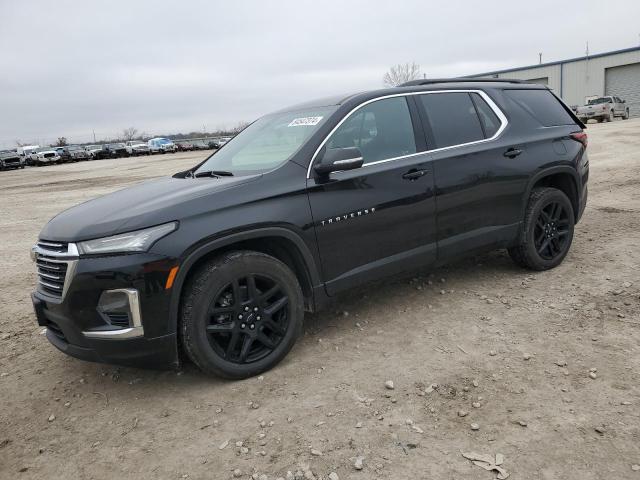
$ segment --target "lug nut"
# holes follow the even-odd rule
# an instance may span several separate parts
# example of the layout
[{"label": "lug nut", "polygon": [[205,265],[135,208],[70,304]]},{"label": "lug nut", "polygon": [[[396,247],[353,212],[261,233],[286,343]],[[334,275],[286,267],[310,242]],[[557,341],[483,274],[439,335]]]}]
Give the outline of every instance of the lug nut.
[{"label": "lug nut", "polygon": [[259,310],[258,307],[254,307],[253,311],[254,309],[254,312],[257,312]]},{"label": "lug nut", "polygon": [[250,326],[250,330],[251,328],[253,330],[255,327],[254,323],[253,325],[252,323]]},{"label": "lug nut", "polygon": [[241,327],[243,330],[246,326],[246,324],[242,323],[241,326]]},{"label": "lug nut", "polygon": [[249,311],[249,307],[246,306],[244,309],[245,311]]},{"label": "lug nut", "polygon": [[257,320],[261,320],[261,316],[259,314],[256,318]]},{"label": "lug nut", "polygon": [[238,319],[242,319],[243,317],[242,313],[241,315],[240,313],[238,316]]}]

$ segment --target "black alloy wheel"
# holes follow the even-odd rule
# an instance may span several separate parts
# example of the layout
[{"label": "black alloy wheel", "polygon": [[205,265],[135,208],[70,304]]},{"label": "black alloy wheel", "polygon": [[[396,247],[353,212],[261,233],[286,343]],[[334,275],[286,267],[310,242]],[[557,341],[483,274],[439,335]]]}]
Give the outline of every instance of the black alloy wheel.
[{"label": "black alloy wheel", "polygon": [[535,247],[540,257],[546,260],[552,260],[565,251],[570,232],[569,227],[569,216],[564,205],[556,201],[552,201],[541,209],[534,230],[534,237]]},{"label": "black alloy wheel", "polygon": [[285,336],[288,326],[288,312],[286,308],[289,299],[280,283],[275,279],[259,275],[247,275],[246,277],[235,279],[217,292],[214,296],[209,307],[210,321],[206,328],[211,346],[217,354],[228,361],[241,364],[254,362],[267,356],[275,349]]},{"label": "black alloy wheel", "polygon": [[565,193],[558,189],[549,187],[538,187],[532,191],[525,210],[525,214],[516,243],[508,248],[509,255],[515,263],[525,268],[538,271],[546,270],[556,267],[564,260],[570,249],[573,237],[575,222],[573,205]]},{"label": "black alloy wheel", "polygon": [[269,255],[254,251],[231,251],[209,260],[189,275],[182,292],[180,333],[184,349],[190,359],[205,373],[235,379],[250,377],[270,369],[285,357],[301,334],[304,316],[304,299],[298,279],[291,269],[281,261]]}]

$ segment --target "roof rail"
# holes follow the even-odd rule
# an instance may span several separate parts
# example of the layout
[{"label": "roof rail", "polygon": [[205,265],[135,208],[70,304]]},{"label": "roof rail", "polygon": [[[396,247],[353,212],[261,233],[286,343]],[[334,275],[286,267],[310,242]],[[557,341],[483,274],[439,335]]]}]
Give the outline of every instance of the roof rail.
[{"label": "roof rail", "polygon": [[426,85],[440,83],[462,83],[485,82],[490,83],[495,82],[520,84],[521,83],[529,83],[525,81],[513,79],[493,78],[488,79],[486,78],[477,79],[469,78],[441,78],[437,79],[421,79],[409,81],[396,86],[398,87],[402,87]]}]

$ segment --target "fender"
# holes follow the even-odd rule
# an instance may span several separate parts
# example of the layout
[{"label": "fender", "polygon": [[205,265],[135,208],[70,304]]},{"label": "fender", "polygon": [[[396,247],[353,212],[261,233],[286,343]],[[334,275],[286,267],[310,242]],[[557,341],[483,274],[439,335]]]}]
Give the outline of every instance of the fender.
[{"label": "fender", "polygon": [[314,294],[317,290],[316,286],[321,284],[320,276],[313,255],[301,237],[289,229],[282,227],[265,227],[240,232],[213,239],[199,246],[189,253],[182,261],[172,288],[170,307],[170,320],[169,333],[177,332],[177,326],[181,292],[185,281],[191,269],[195,263],[206,255],[216,250],[237,242],[266,237],[280,237],[292,241],[301,253],[309,276]]},{"label": "fender", "polygon": [[[577,195],[579,195],[581,191],[581,180],[576,169],[568,165],[559,165],[547,168],[536,173],[529,178],[521,204],[521,218],[524,218],[526,207],[533,187],[539,180],[552,175],[560,173],[566,173],[570,174],[575,186]],[[579,207],[579,198],[578,203],[577,207]]]}]

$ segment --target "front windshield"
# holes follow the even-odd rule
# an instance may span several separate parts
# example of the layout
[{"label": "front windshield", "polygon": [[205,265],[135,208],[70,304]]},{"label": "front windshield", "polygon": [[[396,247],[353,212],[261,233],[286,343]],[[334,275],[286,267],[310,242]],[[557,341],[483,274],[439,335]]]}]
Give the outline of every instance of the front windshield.
[{"label": "front windshield", "polygon": [[311,109],[276,113],[265,116],[252,123],[227,143],[196,170],[195,174],[212,170],[229,171],[236,175],[262,173],[272,170],[289,159],[318,128],[322,125],[338,107],[318,107]]},{"label": "front windshield", "polygon": [[161,145],[167,144],[171,144],[172,142],[170,140],[162,138],[164,139],[158,139],[157,143]]},{"label": "front windshield", "polygon": [[605,103],[610,103],[612,99],[608,98],[598,98],[589,101],[589,105],[593,105]]}]

